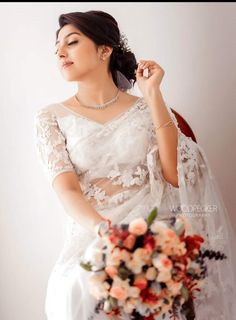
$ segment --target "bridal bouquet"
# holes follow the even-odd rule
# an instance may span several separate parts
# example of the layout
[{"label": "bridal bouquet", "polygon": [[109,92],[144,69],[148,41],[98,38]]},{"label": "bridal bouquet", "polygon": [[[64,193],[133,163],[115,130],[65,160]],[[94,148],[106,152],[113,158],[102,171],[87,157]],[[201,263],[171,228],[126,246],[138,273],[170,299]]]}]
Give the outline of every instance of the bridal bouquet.
[{"label": "bridal bouquet", "polygon": [[90,292],[97,300],[96,313],[103,312],[107,315],[121,317],[125,315],[125,319],[154,320],[164,318],[168,314],[169,318],[178,319],[180,315],[184,315],[188,320],[195,318],[193,299],[195,298],[195,292],[200,291],[207,273],[207,268],[205,264],[205,258],[226,259],[225,255],[218,251],[201,249],[204,239],[199,235],[185,235],[186,225],[184,219],[180,216],[172,218],[166,221],[155,219],[157,215],[157,208],[155,207],[147,219],[138,218],[127,224],[111,225],[108,229],[95,244],[87,250],[80,264],[85,270],[90,271],[89,284]]}]

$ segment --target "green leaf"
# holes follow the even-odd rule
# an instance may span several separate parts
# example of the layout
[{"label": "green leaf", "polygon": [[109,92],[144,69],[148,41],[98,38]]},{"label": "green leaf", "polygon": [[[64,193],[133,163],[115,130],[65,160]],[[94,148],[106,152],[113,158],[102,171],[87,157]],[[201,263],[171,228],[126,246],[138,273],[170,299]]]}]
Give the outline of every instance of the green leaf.
[{"label": "green leaf", "polygon": [[150,213],[147,219],[147,224],[149,227],[155,218],[156,218],[158,209],[156,208],[158,207],[154,207],[154,208]]},{"label": "green leaf", "polygon": [[165,298],[163,299],[163,303],[168,304],[166,305],[170,304],[169,300]]},{"label": "green leaf", "polygon": [[115,297],[109,296],[109,298],[108,299],[113,309],[117,307],[118,303],[117,299],[113,298]]},{"label": "green leaf", "polygon": [[129,276],[130,275],[130,271],[124,267],[119,267],[118,271],[118,275],[122,280],[126,280]]},{"label": "green leaf", "polygon": [[89,263],[80,262],[80,266],[83,268],[87,271],[92,271],[92,265],[88,262]]},{"label": "green leaf", "polygon": [[186,302],[189,298],[189,293],[188,289],[184,286],[183,285],[181,289],[180,292],[181,290],[181,294],[184,298]]},{"label": "green leaf", "polygon": [[123,247],[123,241],[121,240],[118,241],[118,246]]},{"label": "green leaf", "polygon": [[187,273],[189,273],[193,275],[195,275],[195,269],[190,267],[187,271]]},{"label": "green leaf", "polygon": [[152,259],[156,257],[157,255],[158,257],[158,252],[157,251],[153,251],[151,255],[151,257]]}]

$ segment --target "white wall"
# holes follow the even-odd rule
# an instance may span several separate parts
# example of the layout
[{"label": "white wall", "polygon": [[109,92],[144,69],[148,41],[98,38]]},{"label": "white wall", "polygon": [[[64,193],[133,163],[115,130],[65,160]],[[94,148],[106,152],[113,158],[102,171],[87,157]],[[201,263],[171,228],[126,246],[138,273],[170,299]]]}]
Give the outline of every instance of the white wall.
[{"label": "white wall", "polygon": [[[167,103],[181,114],[191,126],[200,144],[204,149],[217,179],[234,226],[236,228],[236,217],[235,212],[236,202],[235,191],[236,171],[234,165],[236,161],[235,141],[236,75],[236,46],[235,39],[236,3],[230,3],[91,3],[0,3],[0,37],[1,57],[0,61],[1,83],[0,107],[1,171],[0,187],[1,201],[1,222],[0,239],[1,243],[0,302],[1,320],[45,320],[44,303],[47,281],[51,270],[63,244],[65,214],[56,195],[49,185],[40,168],[36,156],[32,137],[33,119],[36,110],[50,103],[64,100],[73,94],[77,88],[75,83],[65,82],[57,69],[54,53],[55,32],[58,27],[58,16],[62,13],[74,11],[103,10],[114,16],[129,39],[129,44],[138,59],[154,60],[162,66],[165,71],[161,89]],[[137,87],[135,92],[139,95]]]}]

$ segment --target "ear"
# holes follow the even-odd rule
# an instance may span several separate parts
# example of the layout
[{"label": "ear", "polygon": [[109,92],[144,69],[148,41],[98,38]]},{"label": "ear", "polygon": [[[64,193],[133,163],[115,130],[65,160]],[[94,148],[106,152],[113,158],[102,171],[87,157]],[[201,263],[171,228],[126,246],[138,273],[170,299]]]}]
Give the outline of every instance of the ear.
[{"label": "ear", "polygon": [[113,49],[114,48],[105,45],[102,45],[101,48],[101,55],[105,55],[107,59],[112,53]]}]

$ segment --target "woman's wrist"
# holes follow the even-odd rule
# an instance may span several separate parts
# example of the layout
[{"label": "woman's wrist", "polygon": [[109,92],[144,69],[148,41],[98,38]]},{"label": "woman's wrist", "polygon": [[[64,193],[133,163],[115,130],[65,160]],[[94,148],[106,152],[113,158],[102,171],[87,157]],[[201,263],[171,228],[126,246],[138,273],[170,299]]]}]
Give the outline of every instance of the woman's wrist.
[{"label": "woman's wrist", "polygon": [[94,231],[96,235],[97,236],[101,237],[106,231],[108,231],[110,227],[112,222],[111,221],[111,220],[106,218],[102,218],[101,221],[98,222],[94,227]]}]

